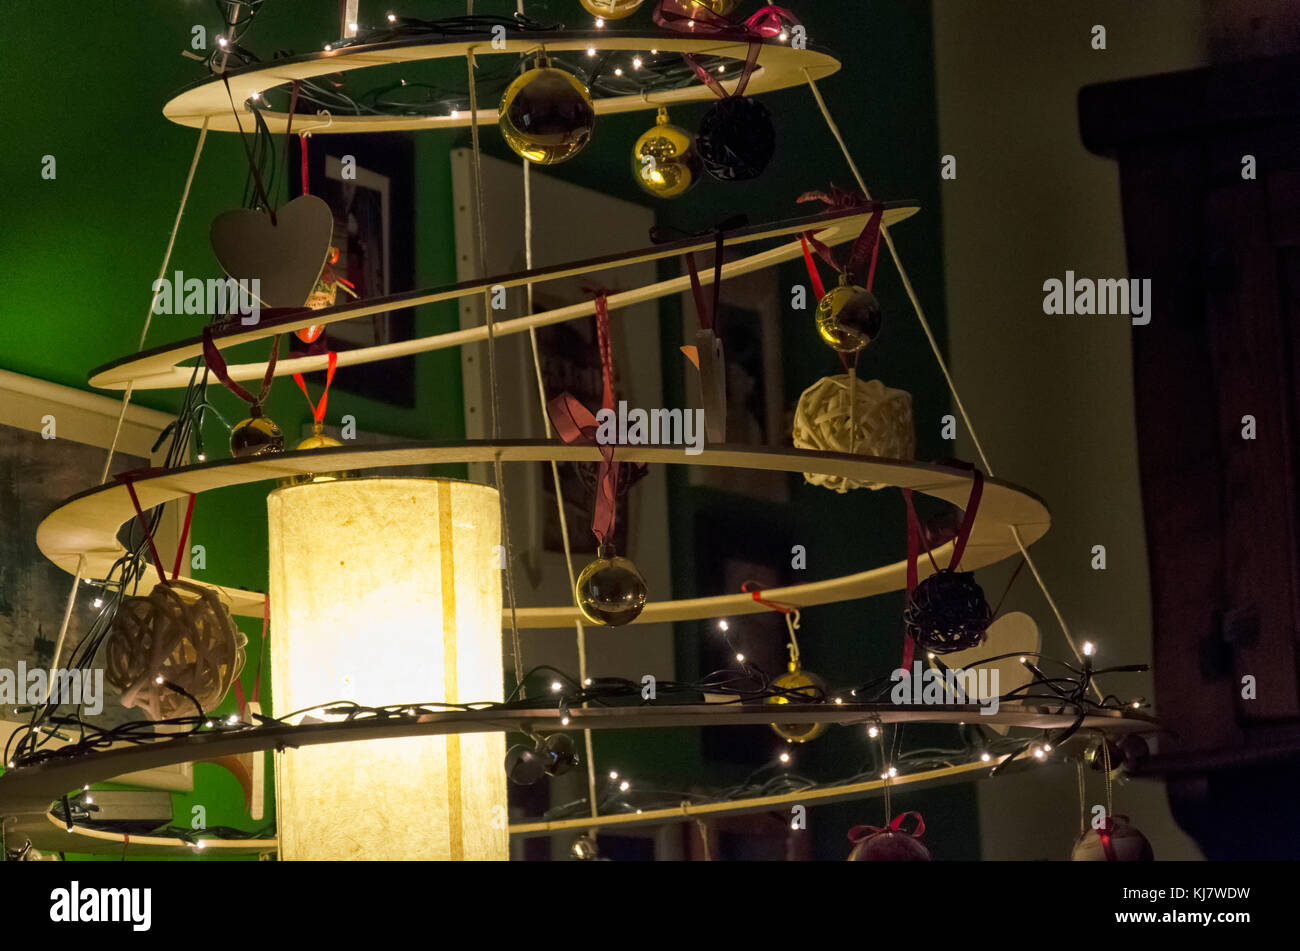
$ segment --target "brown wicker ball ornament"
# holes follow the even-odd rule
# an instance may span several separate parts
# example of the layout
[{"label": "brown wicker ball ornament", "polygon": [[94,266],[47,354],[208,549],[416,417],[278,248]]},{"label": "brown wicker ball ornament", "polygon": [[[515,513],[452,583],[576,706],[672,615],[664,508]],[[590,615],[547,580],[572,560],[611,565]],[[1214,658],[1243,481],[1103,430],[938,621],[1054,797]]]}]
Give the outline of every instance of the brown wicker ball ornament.
[{"label": "brown wicker ball ornament", "polygon": [[167,685],[171,683],[193,697],[206,713],[219,705],[243,667],[247,638],[235,627],[229,606],[216,590],[179,579],[156,585],[147,597],[126,597],[119,606],[108,641],[105,674],[110,683],[122,691],[122,705],[141,708],[155,721],[197,713],[189,697]]},{"label": "brown wicker ball ornament", "polygon": [[911,596],[904,615],[908,634],[925,650],[938,654],[943,654],[979,646],[984,640],[994,615],[973,573],[941,569],[918,584]]}]

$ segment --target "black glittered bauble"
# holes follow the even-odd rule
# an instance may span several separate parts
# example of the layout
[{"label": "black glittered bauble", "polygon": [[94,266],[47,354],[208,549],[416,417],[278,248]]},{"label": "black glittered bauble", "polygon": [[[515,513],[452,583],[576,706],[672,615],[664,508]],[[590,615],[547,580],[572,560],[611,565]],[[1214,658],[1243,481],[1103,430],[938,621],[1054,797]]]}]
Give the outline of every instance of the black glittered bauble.
[{"label": "black glittered bauble", "polygon": [[861,287],[842,281],[840,285],[827,292],[819,302],[816,315],[817,328],[822,339],[835,350],[842,353],[855,353],[865,348],[880,332],[882,321],[879,303],[872,293]]},{"label": "black glittered bauble", "polygon": [[513,782],[520,785],[533,785],[545,775],[547,763],[545,754],[531,747],[520,745],[508,749],[505,765],[508,777]]},{"label": "black glittered bauble", "polygon": [[1130,824],[1126,816],[1112,816],[1101,829],[1090,829],[1077,840],[1072,851],[1071,861],[1147,862],[1155,860],[1152,847],[1144,835]]},{"label": "black glittered bauble", "polygon": [[972,572],[959,572],[943,569],[923,580],[914,590],[904,614],[908,634],[925,650],[940,654],[976,647],[984,640],[988,626],[992,621],[992,611]]},{"label": "black glittered bauble", "polygon": [[543,749],[549,756],[551,761],[547,770],[550,775],[558,776],[568,772],[577,764],[578,760],[574,741],[569,735],[561,733],[548,735],[543,742]]},{"label": "black glittered bauble", "polygon": [[858,841],[847,859],[851,861],[899,862],[903,861],[932,861],[928,848],[917,838],[907,833],[885,829]]},{"label": "black glittered bauble", "polygon": [[231,430],[230,445],[232,455],[237,458],[243,458],[284,451],[284,436],[271,418],[262,415],[255,407],[253,414],[247,419],[239,423]]},{"label": "black glittered bauble", "polygon": [[771,160],[775,151],[776,135],[771,116],[767,108],[758,100],[741,96],[733,96],[717,102],[707,111],[701,122],[697,136],[697,147],[706,171],[714,178],[723,182],[751,181],[761,175]]},{"label": "black glittered bauble", "polygon": [[620,626],[630,623],[639,616],[648,599],[647,586],[640,572],[631,560],[614,555],[611,549],[603,548],[596,558],[583,569],[576,583],[577,605],[589,621],[610,626]]},{"label": "black glittered bauble", "polygon": [[520,75],[506,89],[499,107],[499,125],[508,145],[520,156],[536,164],[548,165],[563,162],[576,156],[590,142],[595,120],[594,106],[588,88],[572,73],[540,64]]}]

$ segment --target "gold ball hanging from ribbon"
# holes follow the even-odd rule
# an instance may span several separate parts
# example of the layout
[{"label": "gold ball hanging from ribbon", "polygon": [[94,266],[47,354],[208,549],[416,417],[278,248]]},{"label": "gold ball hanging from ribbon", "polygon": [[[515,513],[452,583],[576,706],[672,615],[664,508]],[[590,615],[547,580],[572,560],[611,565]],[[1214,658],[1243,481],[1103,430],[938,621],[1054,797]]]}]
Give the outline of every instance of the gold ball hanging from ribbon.
[{"label": "gold ball hanging from ribbon", "polygon": [[597,557],[584,568],[576,582],[575,589],[578,607],[586,618],[593,623],[611,626],[620,626],[630,623],[638,617],[648,600],[648,590],[645,580],[634,563],[629,559],[616,556],[610,548],[603,547]]},{"label": "gold ball hanging from ribbon", "polygon": [[842,278],[840,284],[825,294],[819,302],[816,314],[816,323],[820,336],[830,346],[840,353],[855,353],[867,347],[881,330],[882,318],[879,303],[871,292]]},{"label": "gold ball hanging from ribbon", "polygon": [[632,153],[634,174],[639,185],[650,194],[665,199],[679,197],[691,189],[699,180],[703,165],[692,135],[685,130],[670,123],[666,108],[660,107],[655,127],[639,136]]},{"label": "gold ball hanging from ribbon", "polygon": [[238,424],[232,429],[230,437],[230,447],[232,455],[237,458],[245,458],[284,451],[284,436],[272,419],[261,414],[260,409],[255,408],[252,415]]},{"label": "gold ball hanging from ribbon", "polygon": [[583,8],[594,16],[610,19],[622,19],[634,13],[642,4],[645,0],[579,0]]},{"label": "gold ball hanging from ribbon", "polygon": [[517,77],[506,89],[499,106],[499,125],[506,142],[516,154],[536,164],[549,165],[566,161],[577,155],[591,140],[595,117],[594,105],[588,88],[572,73],[546,65],[546,60],[539,57],[537,65]]}]

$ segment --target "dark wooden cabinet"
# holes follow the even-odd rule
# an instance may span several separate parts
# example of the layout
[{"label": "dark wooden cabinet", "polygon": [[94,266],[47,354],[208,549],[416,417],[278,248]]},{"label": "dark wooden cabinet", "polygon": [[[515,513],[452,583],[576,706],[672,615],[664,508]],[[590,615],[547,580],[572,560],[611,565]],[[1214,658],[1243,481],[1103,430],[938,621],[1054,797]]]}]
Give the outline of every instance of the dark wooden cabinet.
[{"label": "dark wooden cabinet", "polygon": [[[1086,87],[1079,96],[1080,129],[1087,149],[1119,161],[1129,277],[1152,279],[1151,322],[1132,328],[1135,401],[1153,609],[1154,672],[1159,716],[1173,731],[1140,770],[1165,776],[1175,816],[1211,858],[1300,858],[1300,813],[1290,805],[1300,766],[1300,387],[1300,56],[1288,56]],[[1228,816],[1248,816],[1271,801],[1284,811],[1283,826]],[[1253,700],[1242,695],[1253,677]]]}]

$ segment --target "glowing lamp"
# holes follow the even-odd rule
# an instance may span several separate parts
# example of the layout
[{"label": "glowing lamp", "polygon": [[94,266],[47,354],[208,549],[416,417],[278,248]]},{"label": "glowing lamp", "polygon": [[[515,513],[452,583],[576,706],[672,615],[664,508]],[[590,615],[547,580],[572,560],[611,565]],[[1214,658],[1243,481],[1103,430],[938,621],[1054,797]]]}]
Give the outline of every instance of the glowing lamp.
[{"label": "glowing lamp", "polygon": [[[406,478],[372,478],[308,483],[278,488],[268,496],[273,710],[276,716],[331,701],[348,700],[369,706],[426,701],[502,700],[501,583],[493,554],[501,539],[497,490],[468,482]],[[486,733],[337,743],[287,750],[277,756],[276,790],[280,857],[285,860],[506,860],[508,845],[504,734]],[[340,718],[317,710],[312,715],[327,721]]]}]

